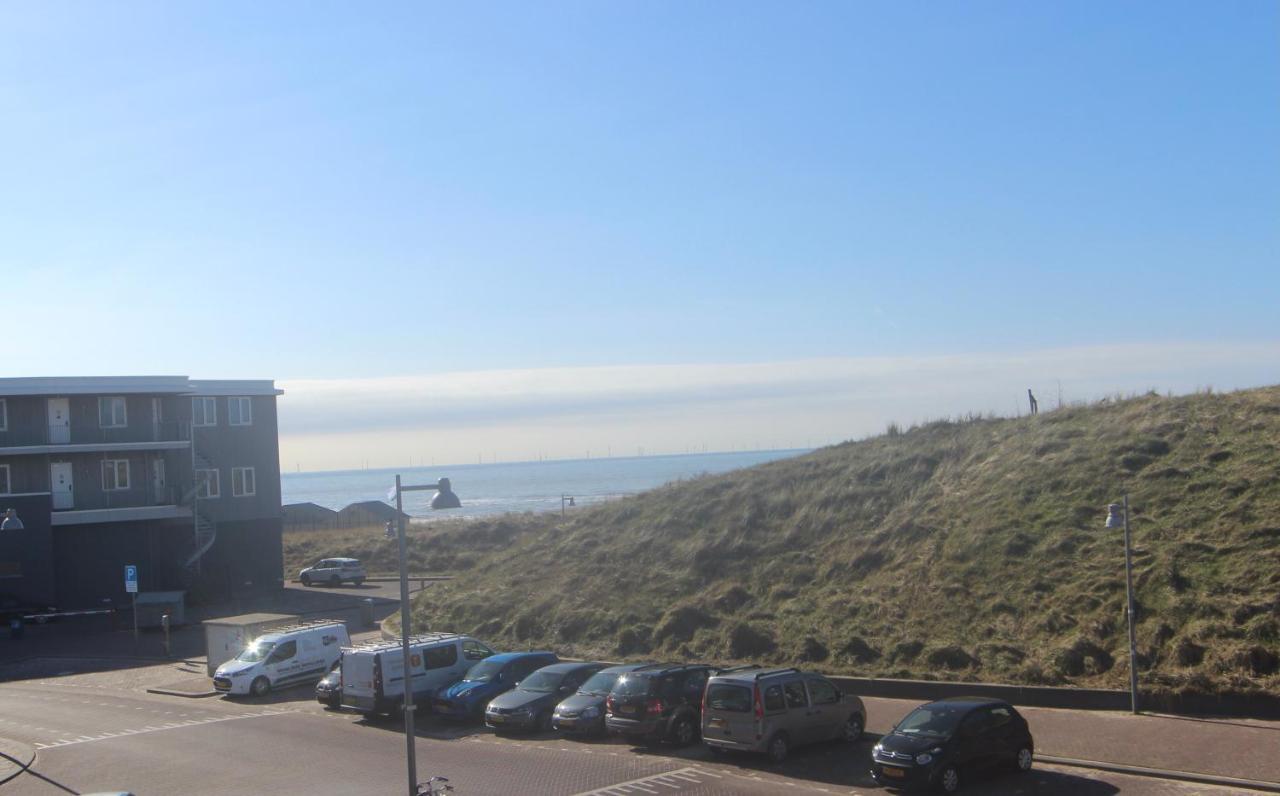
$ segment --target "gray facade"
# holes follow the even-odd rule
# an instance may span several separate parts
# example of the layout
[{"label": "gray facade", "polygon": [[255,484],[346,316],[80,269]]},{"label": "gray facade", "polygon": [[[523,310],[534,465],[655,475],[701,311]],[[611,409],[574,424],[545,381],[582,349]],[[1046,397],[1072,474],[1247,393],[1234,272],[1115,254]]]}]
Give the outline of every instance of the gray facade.
[{"label": "gray facade", "polygon": [[279,585],[282,568],[280,487],[275,387],[271,381],[199,381],[169,376],[59,379],[0,379],[0,510],[14,504],[27,527],[48,528],[46,564],[10,549],[13,539],[0,539],[0,593],[70,608],[95,606],[124,599],[123,566],[137,564],[143,590],[193,589],[217,592],[245,585]]}]

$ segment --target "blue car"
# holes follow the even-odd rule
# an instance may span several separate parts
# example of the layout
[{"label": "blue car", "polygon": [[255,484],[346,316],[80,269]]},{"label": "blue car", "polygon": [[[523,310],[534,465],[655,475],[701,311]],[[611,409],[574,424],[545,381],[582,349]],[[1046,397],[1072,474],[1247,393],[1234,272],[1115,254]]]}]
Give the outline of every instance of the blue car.
[{"label": "blue car", "polygon": [[514,688],[516,684],[538,669],[559,662],[558,658],[553,652],[540,651],[536,652],[502,653],[490,656],[472,666],[462,680],[437,693],[431,704],[435,713],[446,717],[479,719],[483,717],[485,707],[491,699]]}]

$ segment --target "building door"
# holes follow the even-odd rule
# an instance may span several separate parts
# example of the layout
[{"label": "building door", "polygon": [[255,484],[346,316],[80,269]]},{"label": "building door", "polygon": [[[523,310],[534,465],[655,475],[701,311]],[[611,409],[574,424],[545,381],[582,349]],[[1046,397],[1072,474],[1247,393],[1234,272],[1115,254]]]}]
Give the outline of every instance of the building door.
[{"label": "building door", "polygon": [[72,477],[72,464],[68,462],[52,462],[50,466],[52,498],[54,510],[74,508],[73,482]]},{"label": "building door", "polygon": [[48,410],[49,440],[50,444],[70,444],[70,422],[69,399],[65,397],[48,399]]},{"label": "building door", "polygon": [[161,458],[152,459],[152,471],[153,491],[154,501],[156,505],[165,505],[173,502],[168,499],[166,487],[165,466],[165,461]]}]

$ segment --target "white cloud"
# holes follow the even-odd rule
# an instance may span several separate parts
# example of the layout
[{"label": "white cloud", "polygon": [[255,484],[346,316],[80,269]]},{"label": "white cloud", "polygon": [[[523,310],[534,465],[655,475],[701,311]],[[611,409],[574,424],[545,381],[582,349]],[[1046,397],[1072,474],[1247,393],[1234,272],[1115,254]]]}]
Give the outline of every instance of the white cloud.
[{"label": "white cloud", "polygon": [[1044,410],[1056,405],[1060,389],[1067,402],[1153,389],[1178,393],[1208,386],[1227,390],[1273,382],[1280,364],[1280,342],[1242,344],[1160,344],[1083,347],[1025,352],[915,357],[813,359],[751,364],[638,365],[465,372],[382,378],[284,381],[280,410],[282,461],[310,469],[407,464],[409,456],[420,462],[428,449],[439,462],[583,455],[588,450],[633,454],[642,445],[649,452],[740,448],[809,446],[879,431],[891,420],[904,423],[971,412],[1013,414],[1026,406],[1026,388],[1034,389]]}]

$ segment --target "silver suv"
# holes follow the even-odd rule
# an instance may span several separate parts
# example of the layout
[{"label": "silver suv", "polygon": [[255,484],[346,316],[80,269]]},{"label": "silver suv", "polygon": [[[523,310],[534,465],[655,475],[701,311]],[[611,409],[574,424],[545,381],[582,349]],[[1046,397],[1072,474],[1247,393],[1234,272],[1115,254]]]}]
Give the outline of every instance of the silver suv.
[{"label": "silver suv", "polygon": [[329,558],[321,561],[315,565],[301,570],[299,576],[301,583],[305,586],[320,584],[338,587],[344,582],[349,582],[357,586],[361,585],[366,577],[366,573],[360,561],[353,558]]},{"label": "silver suv", "polygon": [[705,691],[702,718],[702,740],[714,751],[734,750],[764,753],[775,763],[784,760],[791,748],[822,741],[840,739],[853,743],[860,739],[866,724],[865,709],[860,697],[844,694],[826,677],[792,668],[764,668],[757,666],[745,666],[724,671],[710,678]]}]

